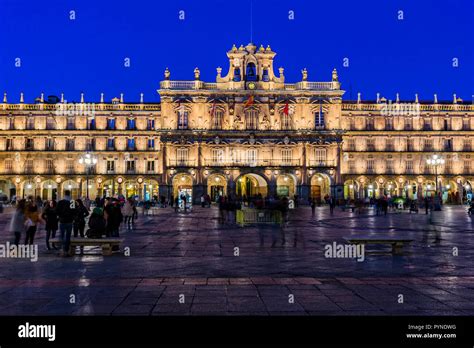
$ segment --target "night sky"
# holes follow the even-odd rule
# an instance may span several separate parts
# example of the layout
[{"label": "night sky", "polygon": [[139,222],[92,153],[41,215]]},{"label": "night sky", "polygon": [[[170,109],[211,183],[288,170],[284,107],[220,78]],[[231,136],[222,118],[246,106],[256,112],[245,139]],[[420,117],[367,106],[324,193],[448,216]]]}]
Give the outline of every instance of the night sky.
[{"label": "night sky", "polygon": [[[68,101],[79,101],[81,90],[85,93],[86,102],[98,101],[101,92],[105,93],[106,102],[124,92],[125,102],[137,102],[142,91],[145,95],[145,102],[159,102],[157,91],[165,67],[169,66],[172,80],[193,80],[193,68],[199,66],[203,81],[215,82],[216,67],[221,66],[225,76],[228,66],[226,52],[234,45],[246,45],[251,39],[251,21],[253,29],[252,37],[255,44],[270,45],[277,54],[274,68],[285,67],[286,82],[301,81],[301,69],[307,67],[310,81],[330,81],[332,68],[337,67],[342,87],[346,92],[344,99],[356,99],[360,90],[363,99],[375,99],[377,92],[388,99],[395,99],[395,93],[399,92],[402,100],[413,100],[416,92],[422,100],[432,100],[435,92],[440,100],[452,100],[454,92],[465,101],[472,101],[474,92],[474,0],[435,1],[431,0],[337,1],[297,0],[252,0],[231,1],[225,0],[120,1],[62,0],[40,1],[0,0],[0,92],[8,91],[8,102],[18,103],[21,90],[25,93],[25,102],[31,102],[43,92],[45,96],[63,93]],[[179,10],[185,11],[185,20],[179,20]],[[124,67],[124,58],[130,58],[130,67]],[[343,67],[343,58],[349,58],[349,67]],[[458,58],[459,66],[453,67],[453,58]],[[21,67],[15,67],[17,57],[21,59]],[[75,11],[75,20],[70,20],[70,11]],[[289,11],[294,11],[294,20],[289,20]],[[403,11],[403,20],[398,20],[399,10]]]}]

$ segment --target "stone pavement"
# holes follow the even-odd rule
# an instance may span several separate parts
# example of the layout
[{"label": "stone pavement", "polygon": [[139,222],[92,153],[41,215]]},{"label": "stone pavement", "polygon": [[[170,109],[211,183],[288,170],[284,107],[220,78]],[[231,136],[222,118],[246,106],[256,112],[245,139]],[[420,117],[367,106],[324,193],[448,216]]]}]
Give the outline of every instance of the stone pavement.
[{"label": "stone pavement", "polygon": [[[61,258],[45,249],[44,231],[38,232],[36,240],[40,250],[39,261],[0,258],[0,315],[278,315],[474,315],[474,235],[473,222],[463,207],[444,207],[442,222],[437,226],[429,225],[425,214],[390,213],[386,216],[361,215],[338,210],[332,217],[326,207],[317,208],[314,219],[308,206],[293,210],[285,232],[286,243],[282,245],[280,231],[218,224],[218,209],[195,207],[192,213],[176,214],[169,208],[159,209],[156,216],[140,216],[133,230],[122,229],[121,236],[125,238],[124,246],[130,248],[130,257],[120,253],[104,258],[97,248],[85,248],[85,254],[69,258]],[[394,256],[384,249],[366,253],[365,260],[325,258],[324,246],[333,242],[345,243],[344,237],[383,237],[387,236],[414,239],[413,244],[403,256]],[[12,240],[6,229],[10,214],[1,214],[0,222],[0,244]],[[458,256],[453,255],[453,248],[457,248]],[[272,248],[273,238],[278,241]]]}]

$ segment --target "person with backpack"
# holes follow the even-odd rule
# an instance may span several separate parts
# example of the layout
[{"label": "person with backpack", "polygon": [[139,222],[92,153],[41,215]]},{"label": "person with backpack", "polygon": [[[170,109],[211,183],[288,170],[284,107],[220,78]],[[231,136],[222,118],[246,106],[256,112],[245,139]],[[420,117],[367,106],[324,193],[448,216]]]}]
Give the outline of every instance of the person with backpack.
[{"label": "person with backpack", "polygon": [[66,189],[64,198],[58,202],[56,210],[59,220],[59,229],[61,234],[62,246],[61,256],[65,257],[70,256],[69,253],[71,234],[73,229],[73,225],[74,219],[76,215],[76,202],[70,198],[71,191],[67,190]]}]

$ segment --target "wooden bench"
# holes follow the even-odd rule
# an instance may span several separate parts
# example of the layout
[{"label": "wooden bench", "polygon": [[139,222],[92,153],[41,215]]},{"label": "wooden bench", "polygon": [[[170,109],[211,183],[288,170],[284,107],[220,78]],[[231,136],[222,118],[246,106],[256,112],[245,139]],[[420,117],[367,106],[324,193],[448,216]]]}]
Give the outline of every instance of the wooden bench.
[{"label": "wooden bench", "polygon": [[[77,246],[101,246],[103,255],[112,255],[112,248],[115,246],[120,246],[124,239],[118,238],[99,238],[95,239],[89,238],[76,238],[72,237],[70,243],[70,247],[69,251],[70,255],[75,255],[75,250]],[[54,238],[49,241],[54,245],[61,245],[62,241],[60,238]]]},{"label": "wooden bench", "polygon": [[392,253],[396,255],[401,255],[404,247],[410,244],[413,240],[406,239],[386,238],[345,238],[346,241],[351,244],[365,244],[363,245],[370,244],[381,245],[386,244],[391,245],[392,249]]}]

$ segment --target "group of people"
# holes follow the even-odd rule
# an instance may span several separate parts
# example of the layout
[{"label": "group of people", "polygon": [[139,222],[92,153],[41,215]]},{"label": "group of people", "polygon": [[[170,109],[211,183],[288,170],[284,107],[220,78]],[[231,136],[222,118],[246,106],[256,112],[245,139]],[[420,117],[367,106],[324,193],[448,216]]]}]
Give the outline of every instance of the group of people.
[{"label": "group of people", "polygon": [[[62,200],[50,200],[44,204],[39,197],[35,200],[31,197],[17,201],[16,208],[10,222],[9,229],[14,236],[14,244],[18,246],[24,234],[24,244],[33,244],[36,233],[40,225],[44,225],[47,250],[56,249],[49,241],[56,236],[59,229],[62,248],[60,255],[69,256],[71,234],[75,237],[101,238],[105,235],[107,237],[119,237],[120,223],[125,222],[127,229],[131,229],[138,215],[135,202],[131,198],[122,203],[116,198],[107,198],[96,200],[96,206],[91,212],[81,199],[72,200],[70,191],[66,190]],[[87,216],[89,218],[86,225]]]}]

